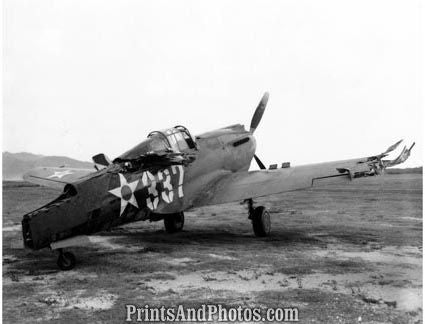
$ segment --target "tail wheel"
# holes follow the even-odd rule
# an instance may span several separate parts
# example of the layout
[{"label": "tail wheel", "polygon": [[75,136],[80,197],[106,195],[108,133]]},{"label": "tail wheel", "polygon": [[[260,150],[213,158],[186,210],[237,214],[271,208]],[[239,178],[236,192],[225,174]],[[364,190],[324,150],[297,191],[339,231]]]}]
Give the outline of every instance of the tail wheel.
[{"label": "tail wheel", "polygon": [[58,257],[57,264],[60,269],[65,271],[70,270],[74,268],[76,263],[76,259],[73,253],[69,252],[60,252],[59,256]]},{"label": "tail wheel", "polygon": [[184,225],[184,214],[185,213],[181,212],[179,213],[171,214],[166,216],[164,219],[164,223],[165,229],[167,233],[173,233],[178,232],[182,230]]},{"label": "tail wheel", "polygon": [[255,236],[260,237],[265,237],[269,235],[271,230],[271,224],[270,215],[269,213],[264,206],[260,206],[255,208],[252,212],[250,216],[252,221],[253,229]]}]

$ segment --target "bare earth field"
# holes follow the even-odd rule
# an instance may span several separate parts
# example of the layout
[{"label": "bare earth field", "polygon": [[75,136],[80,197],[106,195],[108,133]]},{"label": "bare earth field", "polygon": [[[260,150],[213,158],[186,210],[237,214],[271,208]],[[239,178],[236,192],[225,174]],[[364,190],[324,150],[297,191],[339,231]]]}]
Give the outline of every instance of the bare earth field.
[{"label": "bare earth field", "polygon": [[186,224],[183,232],[171,235],[164,232],[162,223],[139,222],[99,234],[95,245],[71,249],[77,256],[77,266],[73,271],[61,272],[56,265],[56,254],[48,250],[35,252],[23,249],[20,228],[22,215],[55,198],[58,192],[45,188],[21,186],[15,183],[3,183],[3,321],[7,323],[54,322],[60,323],[125,322],[125,304],[174,306],[178,304],[194,307],[204,303],[225,305],[229,307],[298,307],[300,323],[422,323],[422,174],[406,174],[355,180],[352,184],[320,188],[269,197],[255,202],[268,206],[272,214],[272,235],[267,238],[254,238],[245,205],[231,204],[197,209],[186,213]]}]

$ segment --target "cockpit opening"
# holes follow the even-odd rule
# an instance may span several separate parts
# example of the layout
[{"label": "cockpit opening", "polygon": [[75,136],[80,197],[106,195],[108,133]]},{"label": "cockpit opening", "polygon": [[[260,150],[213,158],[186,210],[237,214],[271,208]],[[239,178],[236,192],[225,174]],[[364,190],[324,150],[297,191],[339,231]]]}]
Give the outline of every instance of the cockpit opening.
[{"label": "cockpit opening", "polygon": [[118,157],[115,161],[118,159],[135,159],[150,152],[158,152],[170,150],[177,152],[182,152],[190,150],[197,150],[197,145],[195,140],[190,133],[184,126],[179,125],[172,128],[160,131],[154,131],[149,134],[147,139]]},{"label": "cockpit opening", "polygon": [[181,152],[189,149],[197,149],[196,143],[194,139],[186,127],[179,125],[172,128],[160,131],[152,131],[147,137],[153,140],[152,144],[156,144],[160,149],[160,146],[165,145],[170,149]]}]

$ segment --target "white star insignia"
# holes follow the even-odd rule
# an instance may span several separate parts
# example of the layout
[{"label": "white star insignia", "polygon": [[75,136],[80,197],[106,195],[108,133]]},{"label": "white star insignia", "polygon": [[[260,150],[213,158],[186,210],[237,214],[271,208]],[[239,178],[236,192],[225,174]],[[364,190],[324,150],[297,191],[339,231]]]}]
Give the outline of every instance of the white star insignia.
[{"label": "white star insignia", "polygon": [[129,183],[127,181],[123,174],[119,173],[120,182],[120,186],[114,189],[107,191],[114,195],[120,198],[121,198],[121,205],[120,216],[122,215],[126,207],[129,203],[136,207],[137,208],[139,208],[137,201],[134,195],[134,192],[138,184],[139,180]]},{"label": "white star insignia", "polygon": [[55,178],[53,177],[61,178],[67,175],[73,174],[74,173],[70,170],[67,170],[63,171],[55,171],[54,174],[49,176],[48,178]]}]

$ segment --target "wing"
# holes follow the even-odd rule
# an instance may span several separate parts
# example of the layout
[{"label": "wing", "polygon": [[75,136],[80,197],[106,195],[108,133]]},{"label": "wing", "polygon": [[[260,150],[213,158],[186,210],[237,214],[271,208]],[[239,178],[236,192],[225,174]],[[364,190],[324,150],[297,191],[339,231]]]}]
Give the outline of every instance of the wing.
[{"label": "wing", "polygon": [[80,169],[76,168],[54,167],[38,167],[27,172],[23,175],[24,180],[33,183],[43,186],[54,188],[60,190],[62,190],[65,184],[74,182],[87,175],[96,171],[93,169]]},{"label": "wing", "polygon": [[378,155],[363,158],[307,165],[294,167],[270,170],[251,171],[231,173],[220,177],[211,183],[196,197],[192,203],[194,207],[232,202],[274,194],[310,188],[314,186],[344,182],[363,177],[378,175],[387,167],[396,165],[402,163],[407,159],[414,144],[408,149],[404,148],[400,156],[393,160],[382,160],[386,156],[399,145],[401,141],[389,147],[385,152]]}]

